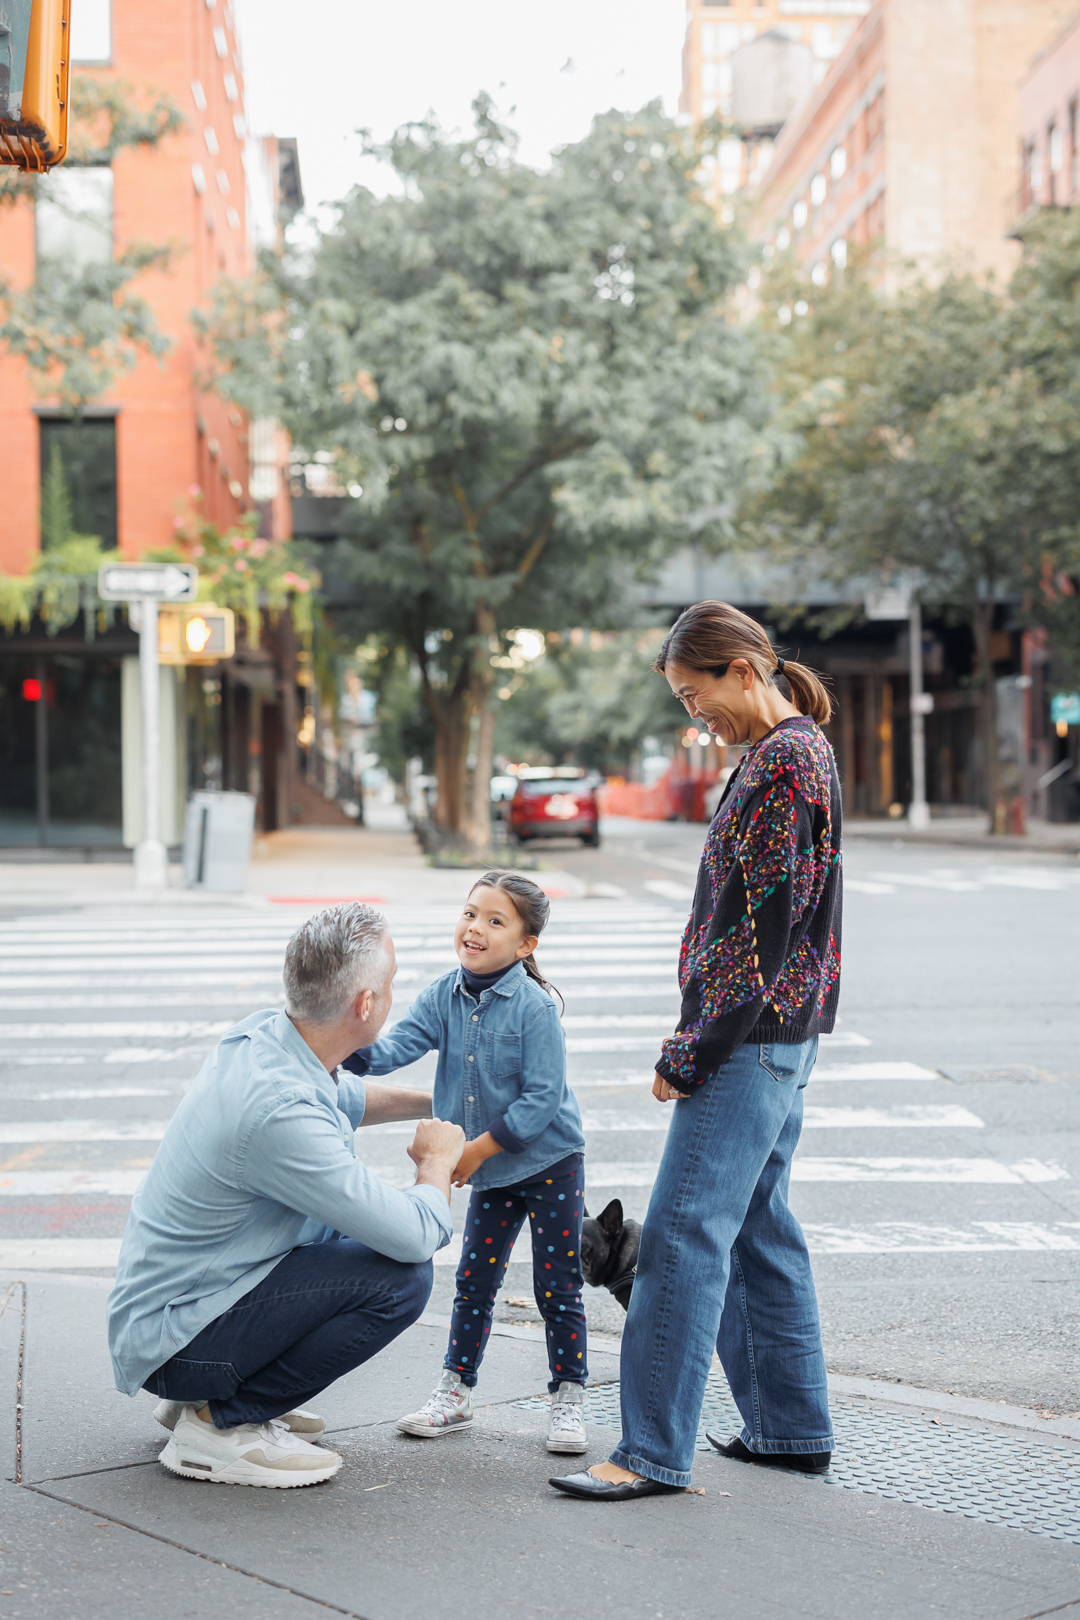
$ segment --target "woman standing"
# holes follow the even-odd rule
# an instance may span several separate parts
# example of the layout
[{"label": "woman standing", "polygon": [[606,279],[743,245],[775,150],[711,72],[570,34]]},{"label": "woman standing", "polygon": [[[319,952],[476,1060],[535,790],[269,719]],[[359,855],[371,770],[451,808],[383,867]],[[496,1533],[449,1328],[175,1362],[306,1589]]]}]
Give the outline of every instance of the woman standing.
[{"label": "woman standing", "polygon": [[819,1034],[832,1031],[839,988],[841,895],[841,800],[832,750],[819,727],[830,719],[830,699],[817,675],[801,664],[779,659],[760,625],[726,603],[702,602],[682,613],[655,662],[691,718],[729,745],[749,744],[708,832],[680,961],[682,1010],[677,1033],[664,1042],[652,1090],[658,1102],[677,1101],[644,1227],[621,1356],[622,1438],[610,1461],[550,1483],[569,1494],[617,1501],[689,1486],[697,1431],[714,1346],[745,1424],[740,1436],[708,1439],[727,1457],[823,1473],[833,1444],[815,1290],[803,1232],[787,1204],[791,1160],[802,1125],[802,1093],[814,1066]]}]

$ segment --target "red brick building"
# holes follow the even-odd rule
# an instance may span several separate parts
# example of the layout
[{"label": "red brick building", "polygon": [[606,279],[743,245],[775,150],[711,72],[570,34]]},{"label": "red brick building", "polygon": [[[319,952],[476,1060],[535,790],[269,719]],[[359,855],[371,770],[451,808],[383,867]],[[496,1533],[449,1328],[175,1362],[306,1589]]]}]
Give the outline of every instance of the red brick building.
[{"label": "red brick building", "polygon": [[1078,125],[1080,102],[1080,12],[1037,59],[1021,85],[1019,99],[1020,169],[1017,209],[1022,216],[1039,207],[1073,205],[1080,194],[1080,129]]},{"label": "red brick building", "polygon": [[[272,245],[301,199],[295,142],[253,137],[246,124],[243,69],[234,13],[226,0],[78,0],[73,7],[73,74],[113,77],[145,99],[166,95],[183,115],[184,127],[152,149],[122,149],[110,165],[64,165],[40,183],[36,202],[0,211],[0,271],[17,290],[28,287],[49,257],[74,264],[110,258],[135,243],[170,244],[170,263],[139,278],[124,290],[146,299],[170,345],[162,360],[144,354],[79,416],[38,393],[23,360],[0,352],[0,571],[24,574],[41,547],[40,505],[43,476],[59,456],[71,496],[74,529],[134,557],[173,543],[178,512],[199,498],[205,517],[224,528],[255,504],[264,536],[285,539],[291,522],[287,485],[278,472],[288,447],[273,423],[249,424],[238,410],[199,386],[206,362],[191,318],[220,276],[243,277],[252,270],[258,245]],[[115,843],[135,841],[138,722],[134,634],[123,623],[89,643],[81,625],[51,638],[39,628],[0,637],[0,842],[37,842]],[[258,791],[263,825],[279,824],[271,757],[286,746],[288,700],[266,654],[252,648],[249,664],[209,671],[165,672],[165,734],[175,744],[165,763],[166,837],[175,842],[186,788],[199,782]],[[40,677],[48,694],[47,761],[43,767],[39,718],[24,694]]]}]

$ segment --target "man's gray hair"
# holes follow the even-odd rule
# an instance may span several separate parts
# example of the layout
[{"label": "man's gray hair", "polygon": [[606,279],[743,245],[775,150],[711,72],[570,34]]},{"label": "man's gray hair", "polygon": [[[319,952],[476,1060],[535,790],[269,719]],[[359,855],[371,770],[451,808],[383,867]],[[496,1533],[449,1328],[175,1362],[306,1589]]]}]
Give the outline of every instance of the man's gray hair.
[{"label": "man's gray hair", "polygon": [[287,945],[283,973],[287,1011],[292,1018],[318,1023],[330,1023],[343,1016],[363,989],[380,990],[389,967],[387,922],[383,914],[361,902],[346,902],[329,907],[312,917],[295,932]]}]

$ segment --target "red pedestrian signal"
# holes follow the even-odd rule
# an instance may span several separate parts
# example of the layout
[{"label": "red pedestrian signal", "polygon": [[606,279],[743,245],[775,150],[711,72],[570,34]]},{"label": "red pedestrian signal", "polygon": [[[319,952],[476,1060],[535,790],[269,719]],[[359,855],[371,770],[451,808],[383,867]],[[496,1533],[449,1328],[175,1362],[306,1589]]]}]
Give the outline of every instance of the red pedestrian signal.
[{"label": "red pedestrian signal", "polygon": [[43,693],[41,680],[34,678],[25,678],[22,684],[22,695],[24,700],[30,702],[38,702],[42,700]]}]

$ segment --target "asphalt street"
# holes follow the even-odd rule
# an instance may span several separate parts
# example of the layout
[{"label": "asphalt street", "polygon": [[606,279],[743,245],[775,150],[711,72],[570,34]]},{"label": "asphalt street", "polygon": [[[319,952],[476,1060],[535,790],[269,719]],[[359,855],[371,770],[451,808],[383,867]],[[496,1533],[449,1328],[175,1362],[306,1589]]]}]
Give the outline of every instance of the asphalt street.
[{"label": "asphalt street", "polygon": [[[1069,1413],[1080,1412],[1076,1287],[1080,1266],[1080,1149],[1076,1124],[1080,867],[1071,859],[852,840],[847,845],[843,988],[837,1033],[822,1043],[791,1193],[814,1255],[830,1370]],[[0,1059],[0,1266],[108,1276],[132,1193],[176,1103],[220,1031],[255,1007],[280,1000],[280,957],[300,907],[164,911],[12,906],[0,941],[2,1048]],[[643,1217],[670,1110],[650,1097],[652,1062],[678,1011],[675,963],[704,828],[614,821],[599,851],[553,846],[544,859],[582,881],[590,897],[554,898],[552,923],[537,958],[565,997],[569,1070],[586,1118],[588,1203],[594,1212],[617,1196],[630,1216]],[[452,904],[391,906],[400,963],[394,1017],[426,981],[451,965]],[[395,1181],[412,1179],[400,1126],[359,1133],[358,1151]],[[537,1323],[526,1251],[516,1249],[499,1315],[504,1322]],[[623,1312],[605,1292],[589,1292],[590,1323],[599,1335],[619,1334]],[[445,1314],[452,1290],[453,1250],[441,1254],[431,1311]],[[459,1223],[466,1195],[454,1194]]]}]

